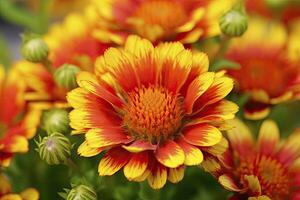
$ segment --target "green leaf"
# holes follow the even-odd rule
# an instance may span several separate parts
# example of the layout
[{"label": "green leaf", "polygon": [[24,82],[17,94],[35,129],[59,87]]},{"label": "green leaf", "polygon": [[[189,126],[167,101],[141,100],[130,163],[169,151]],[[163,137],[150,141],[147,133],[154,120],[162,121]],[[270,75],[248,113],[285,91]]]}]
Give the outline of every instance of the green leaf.
[{"label": "green leaf", "polygon": [[215,61],[211,64],[210,69],[210,71],[218,71],[224,69],[238,69],[240,68],[240,64],[233,61],[232,61],[225,59],[220,59]]}]

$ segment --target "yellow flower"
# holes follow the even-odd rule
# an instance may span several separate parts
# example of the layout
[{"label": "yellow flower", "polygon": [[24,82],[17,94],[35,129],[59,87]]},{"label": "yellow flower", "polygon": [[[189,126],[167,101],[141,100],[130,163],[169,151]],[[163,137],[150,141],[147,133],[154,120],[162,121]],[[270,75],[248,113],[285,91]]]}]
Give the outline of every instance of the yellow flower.
[{"label": "yellow flower", "polygon": [[100,176],[112,175],[122,168],[127,179],[133,181],[142,181],[147,179],[151,187],[157,189],[163,187],[167,180],[174,183],[178,182],[183,178],[185,166],[198,165],[203,161],[203,154],[221,154],[226,148],[227,144],[219,130],[224,127],[225,120],[233,118],[238,109],[236,104],[223,99],[233,89],[233,81],[222,73],[208,72],[208,57],[203,53],[194,53],[185,49],[181,43],[163,43],[155,48],[148,40],[133,36],[129,36],[123,49],[110,48],[96,62],[95,74],[82,71],[76,79],[80,87],[70,92],[67,97],[69,103],[74,109],[70,114],[70,125],[75,129],[73,134],[85,133],[85,142],[79,147],[78,152],[81,156],[90,157],[106,151],[105,155],[101,160],[98,168]]},{"label": "yellow flower", "polygon": [[39,194],[37,190],[33,188],[29,188],[23,191],[19,194],[12,193],[12,189],[8,180],[6,176],[2,174],[0,174],[0,200],[38,200],[39,198]]},{"label": "yellow flower", "polygon": [[236,193],[235,199],[246,199],[250,200],[259,199],[269,200],[296,199],[299,197],[300,191],[298,187],[300,174],[300,152],[300,129],[297,130],[284,141],[280,141],[279,129],[274,121],[267,120],[262,123],[259,133],[257,141],[254,141],[253,137],[248,127],[239,120],[236,119],[229,122],[235,127],[227,132],[230,148],[222,155],[217,158],[211,158],[203,163],[203,167],[217,177],[218,181],[225,188]]},{"label": "yellow flower", "polygon": [[227,58],[240,64],[240,68],[227,70],[229,75],[236,80],[237,84],[236,88],[237,92],[250,95],[250,99],[245,106],[245,116],[250,119],[256,120],[266,117],[269,113],[272,105],[277,104],[291,100],[299,99],[300,81],[300,69],[296,63],[293,60],[289,59],[287,48],[286,46],[288,38],[285,28],[277,22],[267,21],[260,18],[254,18],[250,21],[248,30],[241,38],[233,39],[226,54]]},{"label": "yellow flower", "polygon": [[179,41],[183,43],[193,43],[197,41],[202,37],[210,37],[220,34],[218,22],[220,16],[225,11],[231,8],[235,0],[228,0],[224,1],[214,0],[149,0],[140,1],[130,0],[125,0],[121,2],[117,0],[105,0],[99,1],[95,0],[96,4],[99,8],[99,12],[103,19],[101,21],[102,25],[109,31],[108,33],[103,30],[100,30],[97,35],[102,38],[104,37],[109,38],[113,41],[119,43],[123,43],[128,35],[133,33],[157,43],[161,41]]}]

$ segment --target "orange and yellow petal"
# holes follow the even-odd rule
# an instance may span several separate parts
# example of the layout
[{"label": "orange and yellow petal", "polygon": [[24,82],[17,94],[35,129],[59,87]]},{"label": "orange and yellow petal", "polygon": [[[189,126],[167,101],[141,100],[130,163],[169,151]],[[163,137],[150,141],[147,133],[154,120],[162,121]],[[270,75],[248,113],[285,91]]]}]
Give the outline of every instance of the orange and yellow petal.
[{"label": "orange and yellow petal", "polygon": [[112,175],[118,171],[124,166],[128,163],[131,157],[131,153],[127,152],[128,151],[121,149],[123,148],[113,148],[109,150],[108,150],[105,155],[101,160],[98,167],[98,171],[100,176],[108,176]]},{"label": "orange and yellow petal", "polygon": [[167,168],[162,165],[158,163],[153,163],[153,167],[151,168],[150,173],[147,178],[149,185],[154,189],[159,189],[163,187],[166,183],[167,179]]},{"label": "orange and yellow petal", "polygon": [[148,152],[139,152],[141,153],[137,153],[133,154],[131,158],[128,162],[124,167],[124,173],[125,177],[129,180],[134,180],[143,175],[147,169],[148,163],[148,156],[149,156]]},{"label": "orange and yellow petal", "polygon": [[91,148],[99,148],[113,145],[125,143],[128,143],[133,140],[133,139],[124,133],[120,127],[109,127],[111,128],[107,128],[99,129],[101,128],[95,129],[90,129],[85,135],[85,137],[86,141]]},{"label": "orange and yellow petal", "polygon": [[185,168],[182,164],[182,166],[180,166],[176,168],[169,168],[168,173],[168,180],[172,183],[177,183],[181,181],[183,179],[184,175]]},{"label": "orange and yellow petal", "polygon": [[185,99],[185,107],[187,114],[191,114],[193,111],[193,106],[196,100],[210,87],[214,80],[214,73],[210,72],[206,72],[208,73],[204,73],[199,76],[189,85]]},{"label": "orange and yellow petal", "polygon": [[175,168],[183,164],[185,159],[185,155],[183,149],[175,142],[171,140],[169,140],[165,142],[165,143],[158,146],[155,155],[156,159],[163,165],[167,167],[174,168]]},{"label": "orange and yellow petal", "polygon": [[205,124],[199,124],[195,125],[186,127],[183,131],[183,136],[186,141],[191,144],[197,146],[205,147],[208,146],[212,146],[216,144],[221,141],[222,137],[222,133],[215,127],[211,125]]},{"label": "orange and yellow petal", "polygon": [[137,153],[148,150],[154,150],[156,149],[156,145],[154,145],[148,142],[149,141],[143,141],[137,140],[133,142],[132,143],[127,145],[123,145],[122,147],[128,151],[133,153]]},{"label": "orange and yellow petal", "polygon": [[79,146],[77,151],[80,156],[87,157],[91,157],[97,155],[103,151],[103,148],[94,148],[90,147],[88,143],[86,142],[88,141],[85,141]]},{"label": "orange and yellow petal", "polygon": [[219,183],[226,189],[231,191],[238,192],[242,191],[242,189],[238,187],[236,183],[230,175],[226,174],[222,175],[218,178]]},{"label": "orange and yellow petal", "polygon": [[176,141],[179,146],[183,149],[185,156],[184,164],[188,166],[199,165],[203,160],[203,155],[200,149],[188,143],[182,138],[180,138],[180,139]]},{"label": "orange and yellow petal", "polygon": [[25,190],[20,193],[20,195],[22,198],[22,200],[39,200],[39,196],[40,196],[38,191],[36,189],[32,188],[29,188]]},{"label": "orange and yellow petal", "polygon": [[250,131],[246,125],[244,123],[237,119],[234,119],[230,121],[230,122],[233,127],[233,128],[227,131],[227,135],[230,143],[232,147],[241,157],[248,154],[249,153],[249,149],[252,149],[253,147],[253,140],[252,135]]},{"label": "orange and yellow petal", "polygon": [[257,143],[260,152],[264,155],[269,155],[276,151],[276,147],[278,144],[280,138],[279,133],[279,129],[274,121],[269,120],[265,120],[261,126],[259,133],[258,140],[258,145]]}]

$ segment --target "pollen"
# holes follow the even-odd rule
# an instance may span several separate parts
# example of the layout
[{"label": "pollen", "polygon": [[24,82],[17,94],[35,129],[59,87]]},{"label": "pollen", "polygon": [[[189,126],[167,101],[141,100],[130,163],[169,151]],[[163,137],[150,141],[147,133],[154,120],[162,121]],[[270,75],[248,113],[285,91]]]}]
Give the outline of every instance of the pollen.
[{"label": "pollen", "polygon": [[289,178],[286,169],[280,162],[275,159],[271,157],[262,156],[258,156],[254,159],[250,159],[246,161],[241,162],[239,168],[237,170],[240,176],[242,183],[246,185],[244,178],[245,175],[255,175],[259,180],[263,194],[265,194],[271,197],[275,200],[284,199],[289,193]]},{"label": "pollen", "polygon": [[137,138],[147,140],[154,144],[158,143],[161,141],[177,136],[182,123],[183,113],[182,104],[179,97],[174,95],[164,88],[160,87],[151,86],[147,88],[143,87],[135,90],[129,94],[128,102],[124,109],[125,113],[123,119],[124,126],[127,128],[131,135]]}]

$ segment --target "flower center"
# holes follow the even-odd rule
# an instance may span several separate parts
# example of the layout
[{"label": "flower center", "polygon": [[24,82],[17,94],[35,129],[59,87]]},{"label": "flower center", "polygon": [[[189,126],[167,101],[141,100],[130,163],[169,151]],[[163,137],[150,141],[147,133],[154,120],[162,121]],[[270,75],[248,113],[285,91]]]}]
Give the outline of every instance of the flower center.
[{"label": "flower center", "polygon": [[288,196],[289,192],[289,178],[286,170],[284,166],[274,158],[263,156],[255,157],[257,158],[241,162],[239,168],[237,170],[240,176],[242,184],[245,184],[244,175],[254,175],[258,177],[262,190],[262,194],[267,195],[275,200],[280,199],[284,199]]},{"label": "flower center", "polygon": [[167,90],[161,87],[151,86],[147,88],[143,87],[135,90],[129,94],[128,102],[124,110],[125,112],[123,120],[124,125],[133,136],[139,139],[144,139],[149,141],[154,144],[167,139],[171,137],[175,137],[178,133],[178,131],[182,123],[183,111],[182,104],[179,98],[171,93]]},{"label": "flower center", "polygon": [[146,37],[147,37],[150,31],[158,31],[158,27],[162,28],[166,32],[165,34],[169,35],[168,32],[172,31],[176,27],[181,25],[187,21],[187,14],[183,6],[178,3],[173,1],[159,0],[149,0],[144,2],[138,7],[133,16],[136,19],[142,21],[144,25],[137,27],[138,33]]}]

